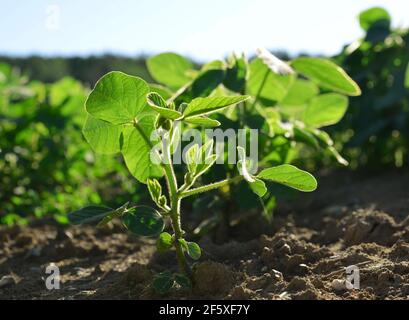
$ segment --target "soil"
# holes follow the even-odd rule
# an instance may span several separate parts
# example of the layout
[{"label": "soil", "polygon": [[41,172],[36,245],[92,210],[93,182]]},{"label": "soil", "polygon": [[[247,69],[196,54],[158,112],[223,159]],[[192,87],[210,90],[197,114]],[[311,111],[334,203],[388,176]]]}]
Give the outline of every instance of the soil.
[{"label": "soil", "polygon": [[[245,214],[231,229],[231,239],[221,244],[215,244],[208,235],[199,241],[203,249],[203,257],[193,268],[194,286],[189,292],[177,288],[165,298],[187,299],[409,299],[409,172],[392,172],[367,176],[363,174],[340,172],[321,177],[319,189],[315,193],[301,195],[296,201],[281,204],[276,210],[274,220],[271,226],[255,215]],[[155,273],[176,268],[174,252],[156,253],[154,240],[138,238],[125,232],[120,225],[113,225],[105,229],[96,229],[92,227],[62,227],[50,220],[36,220],[26,226],[0,227],[0,299],[160,299],[164,297],[154,292],[150,284]],[[58,266],[61,273],[59,290],[47,290],[45,285],[46,267],[53,263]],[[346,289],[357,282],[347,281],[345,268],[352,265],[359,269],[360,288]]]}]

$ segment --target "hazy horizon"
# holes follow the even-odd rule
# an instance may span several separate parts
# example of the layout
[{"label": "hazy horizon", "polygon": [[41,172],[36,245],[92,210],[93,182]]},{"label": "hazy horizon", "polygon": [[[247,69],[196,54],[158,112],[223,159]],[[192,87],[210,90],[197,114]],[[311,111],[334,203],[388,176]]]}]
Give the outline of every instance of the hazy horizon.
[{"label": "hazy horizon", "polygon": [[46,57],[97,56],[109,54],[127,57],[145,56],[165,51],[174,51],[198,61],[222,58],[233,51],[252,54],[258,46],[265,47],[276,52],[285,52],[293,56],[301,53],[312,54],[332,55],[340,51],[344,45],[363,35],[356,17],[362,10],[375,6],[382,6],[391,13],[393,26],[409,26],[409,2],[405,0],[378,1],[374,0],[355,1],[351,0],[335,1],[314,0],[307,2],[293,0],[281,1],[254,0],[250,1],[239,0],[222,2],[214,0],[194,3],[186,0],[176,0],[171,2],[163,0],[139,1],[124,0],[118,3],[103,3],[93,0],[82,2],[78,0],[64,1],[40,0],[17,5],[15,1],[1,0],[3,11],[8,13],[0,22],[0,55],[16,57],[25,57],[35,55]]}]

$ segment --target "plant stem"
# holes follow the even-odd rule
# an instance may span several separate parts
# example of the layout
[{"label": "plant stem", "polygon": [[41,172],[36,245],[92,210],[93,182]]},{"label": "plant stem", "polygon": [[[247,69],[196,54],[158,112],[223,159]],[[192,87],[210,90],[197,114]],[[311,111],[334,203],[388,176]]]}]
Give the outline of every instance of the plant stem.
[{"label": "plant stem", "polygon": [[182,94],[187,90],[192,83],[191,80],[190,82],[179,88],[166,102],[169,103],[173,102]]},{"label": "plant stem", "polygon": [[174,245],[176,252],[179,268],[181,273],[187,274],[188,268],[182,247],[181,242],[180,244],[179,239],[183,239],[183,232],[181,227],[180,210],[180,205],[181,199],[178,194],[178,190],[177,181],[173,166],[171,159],[170,150],[170,146],[167,140],[164,137],[163,142],[163,146],[164,162],[163,166],[167,183],[169,193],[169,197],[171,205],[170,218],[175,237],[174,241]]},{"label": "plant stem", "polygon": [[182,245],[179,241],[179,239],[183,239],[183,232],[181,227],[180,210],[180,199],[177,199],[177,202],[172,204],[172,208],[177,208],[173,210],[170,216],[172,224],[173,229],[175,234],[175,240],[174,244],[176,252],[179,268],[180,272],[184,274],[188,274],[189,270],[182,247]]},{"label": "plant stem", "polygon": [[[242,101],[240,105],[241,108],[238,110],[242,111],[240,113],[240,120],[241,126],[244,126],[245,124],[245,120],[247,116],[247,101]],[[243,95],[245,94],[245,89],[241,90],[240,94]]]},{"label": "plant stem", "polygon": [[211,190],[215,189],[220,188],[229,184],[240,181],[240,180],[244,178],[241,175],[237,176],[233,177],[235,178],[230,178],[226,179],[213,183],[203,186],[188,190],[181,193],[179,194],[180,198],[183,198],[201,193]]}]

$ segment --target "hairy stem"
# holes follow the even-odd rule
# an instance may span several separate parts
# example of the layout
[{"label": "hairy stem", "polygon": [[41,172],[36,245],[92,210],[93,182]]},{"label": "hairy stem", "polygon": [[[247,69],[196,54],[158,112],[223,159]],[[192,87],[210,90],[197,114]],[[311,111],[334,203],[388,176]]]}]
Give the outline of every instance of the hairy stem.
[{"label": "hairy stem", "polygon": [[211,190],[223,187],[224,186],[240,181],[240,180],[244,178],[240,175],[241,176],[235,176],[234,178],[230,178],[226,179],[206,185],[185,191],[181,193],[180,194],[180,198],[184,198],[190,196],[195,195]]},{"label": "hairy stem", "polygon": [[[240,103],[240,107],[239,110],[241,111],[240,114],[240,121],[242,126],[246,125],[245,124],[245,119],[247,118],[248,114],[247,105],[247,101],[244,101]],[[245,88],[243,88],[240,92],[241,95],[245,95]]]},{"label": "hairy stem", "polygon": [[178,89],[166,102],[169,103],[173,102],[189,88],[192,83],[193,82],[190,82],[186,84]]},{"label": "hairy stem", "polygon": [[186,274],[188,273],[188,268],[186,262],[185,256],[179,239],[183,239],[183,232],[181,227],[180,210],[180,205],[181,199],[178,194],[178,190],[177,181],[172,162],[171,163],[170,146],[168,142],[164,137],[163,142],[163,146],[164,162],[163,166],[167,183],[169,193],[170,205],[170,215],[171,222],[175,237],[174,241],[174,245],[176,252],[179,268],[181,273]]}]

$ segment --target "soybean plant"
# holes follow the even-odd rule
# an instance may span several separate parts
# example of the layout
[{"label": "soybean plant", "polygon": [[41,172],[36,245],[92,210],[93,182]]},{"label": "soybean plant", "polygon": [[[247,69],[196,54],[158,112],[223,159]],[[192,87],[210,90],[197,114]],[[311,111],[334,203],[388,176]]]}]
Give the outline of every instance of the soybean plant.
[{"label": "soybean plant", "polygon": [[[201,256],[201,249],[197,243],[188,241],[182,226],[182,200],[188,197],[197,196],[205,192],[245,180],[256,195],[262,197],[268,192],[264,180],[276,182],[306,192],[315,190],[317,185],[315,178],[307,172],[287,164],[266,168],[254,175],[250,169],[251,161],[247,160],[245,147],[237,147],[239,159],[235,176],[199,186],[199,177],[211,170],[218,157],[214,150],[214,140],[210,139],[204,143],[191,145],[185,153],[185,161],[180,176],[175,173],[175,165],[172,156],[180,143],[180,124],[188,126],[212,127],[220,125],[219,121],[212,119],[211,115],[226,108],[235,106],[249,99],[248,95],[209,96],[194,98],[189,103],[182,102],[176,105],[172,97],[166,100],[142,79],[119,72],[110,72],[101,78],[87,98],[85,105],[87,118],[82,131],[86,139],[96,153],[107,154],[121,153],[130,174],[141,183],[145,184],[156,207],[127,203],[117,208],[91,205],[69,214],[70,221],[74,224],[92,223],[102,227],[114,219],[120,219],[125,228],[138,236],[157,237],[157,250],[162,251],[174,249],[176,254],[179,269],[179,273],[164,272],[157,275],[153,283],[154,288],[162,294],[177,284],[188,289],[191,285],[191,260],[198,260]],[[165,228],[167,220],[172,228]]]}]

